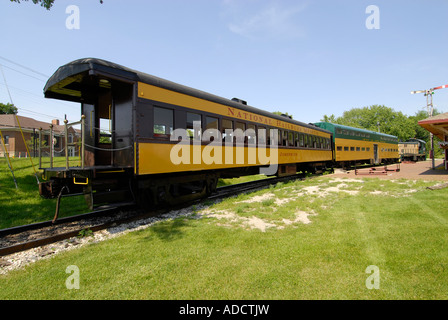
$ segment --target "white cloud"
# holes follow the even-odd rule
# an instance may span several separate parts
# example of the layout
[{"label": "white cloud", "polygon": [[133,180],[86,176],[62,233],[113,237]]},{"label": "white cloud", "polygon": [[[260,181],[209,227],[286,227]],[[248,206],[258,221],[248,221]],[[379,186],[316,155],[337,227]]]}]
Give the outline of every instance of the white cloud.
[{"label": "white cloud", "polygon": [[[248,13],[231,0],[225,0],[223,3],[230,9],[233,21],[228,24],[228,28],[232,32],[245,37],[257,39],[275,38],[280,39],[288,39],[302,37],[305,35],[302,27],[300,27],[298,14],[305,10],[306,4],[296,4],[288,6],[281,2],[271,2],[254,13]],[[254,6],[254,5],[251,6],[251,10]]]}]

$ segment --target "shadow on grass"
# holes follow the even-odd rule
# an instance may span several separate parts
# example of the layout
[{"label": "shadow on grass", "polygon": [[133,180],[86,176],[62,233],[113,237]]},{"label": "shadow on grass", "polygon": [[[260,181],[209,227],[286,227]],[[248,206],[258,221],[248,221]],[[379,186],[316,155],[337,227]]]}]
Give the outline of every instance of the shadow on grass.
[{"label": "shadow on grass", "polygon": [[181,217],[168,221],[164,221],[157,223],[151,227],[151,234],[149,237],[150,239],[153,235],[163,241],[173,241],[182,238],[185,232],[185,228],[192,227],[192,225],[189,220],[183,217]]}]

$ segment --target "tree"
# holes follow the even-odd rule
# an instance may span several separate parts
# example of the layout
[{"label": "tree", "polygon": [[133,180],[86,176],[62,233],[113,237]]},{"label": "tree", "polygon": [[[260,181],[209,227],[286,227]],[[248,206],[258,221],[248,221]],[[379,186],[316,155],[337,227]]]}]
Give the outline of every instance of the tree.
[{"label": "tree", "polygon": [[[407,141],[411,138],[415,138],[426,141],[426,149],[430,151],[430,135],[427,130],[418,125],[418,121],[428,118],[428,113],[422,110],[418,112],[413,116],[407,116],[388,107],[381,105],[373,105],[369,107],[355,108],[344,112],[342,116],[337,118],[333,114],[330,116],[324,115],[321,121],[333,123],[380,132],[393,135],[398,137],[400,141]],[[443,154],[438,145],[438,140],[436,136],[434,146],[436,156]],[[434,108],[433,115],[442,113]]]},{"label": "tree", "polygon": [[[54,0],[32,0],[33,3],[36,4],[40,3],[42,7],[46,8],[48,11],[53,6]],[[20,3],[20,0],[10,0],[11,2],[15,2]],[[29,1],[27,0],[22,0],[25,1]]]},{"label": "tree", "polygon": [[405,141],[415,136],[415,129],[412,123],[407,116],[390,108],[383,105],[372,105],[372,106],[360,108],[353,108],[349,111],[345,111],[342,116],[337,118],[333,115],[330,116],[324,115],[323,120],[326,122],[330,122],[353,127],[389,134],[396,136],[401,140]]},{"label": "tree", "polygon": [[[42,7],[46,8],[48,11],[53,5],[55,0],[32,0],[33,3],[36,4],[40,3]],[[10,0],[11,2],[15,2],[20,3],[20,1],[30,1],[28,0]],[[103,2],[103,0],[100,0],[101,5]]]},{"label": "tree", "polygon": [[0,103],[0,114],[17,114],[18,110],[13,104],[8,103],[6,104]]},{"label": "tree", "polygon": [[271,112],[274,114],[282,116],[282,115],[286,115],[286,116],[291,118],[292,120],[293,118],[293,116],[287,113],[288,112],[284,113],[279,111],[273,111],[275,112]]},{"label": "tree", "polygon": [[331,114],[331,116],[324,115],[323,119],[320,120],[321,122],[336,123],[336,119],[334,114]]}]

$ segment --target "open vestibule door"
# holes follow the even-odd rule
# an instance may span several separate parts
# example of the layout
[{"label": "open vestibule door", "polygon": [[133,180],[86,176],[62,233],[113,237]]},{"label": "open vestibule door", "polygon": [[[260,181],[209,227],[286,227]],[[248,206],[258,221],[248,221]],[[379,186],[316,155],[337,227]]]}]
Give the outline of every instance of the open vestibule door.
[{"label": "open vestibule door", "polygon": [[[82,103],[82,113],[85,117],[85,166],[116,166],[125,167],[133,165],[132,103],[132,85],[127,86],[122,84],[115,91],[109,83],[109,89],[97,93],[93,103]],[[107,84],[104,81],[103,85]]]}]

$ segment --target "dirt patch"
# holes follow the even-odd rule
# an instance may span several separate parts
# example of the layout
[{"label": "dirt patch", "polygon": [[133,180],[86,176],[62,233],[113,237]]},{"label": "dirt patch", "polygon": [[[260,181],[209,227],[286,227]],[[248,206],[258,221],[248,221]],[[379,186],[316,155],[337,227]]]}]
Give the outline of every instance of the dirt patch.
[{"label": "dirt patch", "polygon": [[296,215],[296,219],[294,220],[284,219],[282,220],[285,225],[290,225],[300,223],[298,222],[305,224],[309,224],[311,223],[311,219],[310,221],[309,216],[313,216],[317,215],[315,212],[309,213],[302,211],[298,211],[294,214]]},{"label": "dirt patch", "polygon": [[222,210],[214,212],[209,210],[205,210],[200,213],[201,215],[218,219],[220,222],[217,224],[221,226],[231,227],[235,225],[235,224],[242,227],[252,229],[257,229],[263,232],[265,232],[267,228],[277,227],[277,225],[268,221],[262,219],[255,216],[249,218],[240,216],[232,211],[228,211]]},{"label": "dirt patch", "polygon": [[[320,197],[325,197],[329,195],[330,193],[335,192],[335,193],[342,192],[347,193],[351,195],[355,195],[359,193],[359,191],[355,190],[343,190],[349,186],[345,183],[341,183],[336,186],[332,187],[313,186],[302,188],[301,192],[298,193],[297,196],[312,195],[317,195]],[[342,181],[346,182],[350,181],[355,180],[355,182],[360,182],[359,180],[351,179],[344,179],[336,180],[337,179],[329,181],[329,183]]]},{"label": "dirt patch", "polygon": [[[341,178],[346,177],[344,178],[360,179],[364,178],[391,179],[401,179],[422,180],[426,180],[430,181],[435,180],[448,181],[448,171],[444,170],[443,165],[443,160],[436,160],[435,163],[436,169],[432,170],[432,160],[423,161],[414,163],[400,163],[400,172],[388,171],[387,174],[376,174],[356,175],[354,170],[350,170],[343,173],[335,170],[335,174],[327,175],[330,177]],[[393,164],[386,167],[389,169],[396,169],[398,165]],[[384,166],[380,166],[379,169],[384,168]],[[363,169],[364,172],[367,169]]]},{"label": "dirt patch", "polygon": [[268,228],[284,229],[285,226],[296,225],[300,223],[307,224],[312,223],[308,216],[313,216],[318,215],[314,212],[309,213],[302,211],[296,211],[294,220],[284,219],[280,221],[273,221],[265,219],[260,218],[255,216],[247,217],[243,217],[234,212],[225,210],[213,211],[207,209],[198,213],[202,216],[210,217],[215,218],[219,221],[216,225],[227,227],[235,227],[235,226],[250,230],[255,229],[265,232]]},{"label": "dirt patch", "polygon": [[242,201],[236,202],[237,203],[247,203],[262,202],[266,200],[269,200],[275,197],[275,195],[271,193],[264,193],[266,194],[254,196],[250,199]]}]

